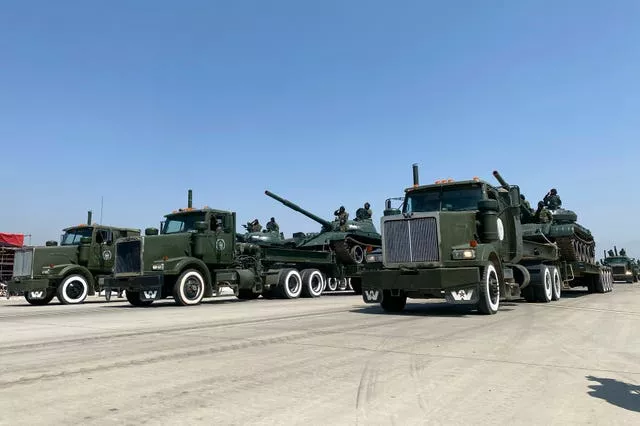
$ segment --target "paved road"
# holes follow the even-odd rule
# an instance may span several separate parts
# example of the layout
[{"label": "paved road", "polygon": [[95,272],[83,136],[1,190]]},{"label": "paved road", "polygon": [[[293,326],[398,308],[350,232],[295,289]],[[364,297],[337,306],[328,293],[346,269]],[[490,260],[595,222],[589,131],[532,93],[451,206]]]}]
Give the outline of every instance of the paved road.
[{"label": "paved road", "polygon": [[0,425],[68,424],[227,424],[304,424],[341,425],[370,424],[493,424],[603,424],[640,424],[640,285],[617,284],[613,293],[603,295],[567,294],[561,301],[548,304],[509,303],[496,315],[488,317],[437,303],[409,303],[405,315],[387,315],[353,295],[325,296],[318,299],[237,301],[231,298],[209,301],[197,307],[181,308],[166,300],[149,308],[131,308],[126,302],[90,303],[79,306],[25,306],[20,300],[0,301]]}]

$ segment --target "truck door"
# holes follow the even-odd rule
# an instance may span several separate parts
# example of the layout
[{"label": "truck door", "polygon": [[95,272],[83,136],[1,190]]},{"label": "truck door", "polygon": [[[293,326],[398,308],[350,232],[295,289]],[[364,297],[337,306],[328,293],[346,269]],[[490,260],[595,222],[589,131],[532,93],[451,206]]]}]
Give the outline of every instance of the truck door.
[{"label": "truck door", "polygon": [[211,245],[214,249],[214,262],[220,264],[232,264],[234,257],[235,229],[232,229],[231,219],[229,215],[221,214],[212,214],[210,220],[210,227],[211,231],[210,236],[210,241]]},{"label": "truck door", "polygon": [[114,262],[114,258],[113,254],[114,248],[113,243],[117,237],[112,230],[103,228],[96,228],[95,243],[93,244],[92,255],[89,262],[89,267],[101,270],[107,272],[109,272],[113,266]]}]

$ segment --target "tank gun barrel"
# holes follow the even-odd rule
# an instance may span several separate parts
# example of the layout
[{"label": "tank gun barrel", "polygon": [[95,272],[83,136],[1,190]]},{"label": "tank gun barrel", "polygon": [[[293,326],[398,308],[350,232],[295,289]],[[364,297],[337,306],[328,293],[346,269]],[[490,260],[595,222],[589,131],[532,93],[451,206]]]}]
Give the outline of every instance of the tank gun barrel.
[{"label": "tank gun barrel", "polygon": [[498,171],[494,169],[493,174],[493,175],[500,184],[504,187],[508,187],[509,185],[502,177]]},{"label": "tank gun barrel", "polygon": [[317,216],[305,210],[293,203],[267,190],[264,193],[268,196],[280,202],[286,206],[306,216],[322,225],[327,228],[332,228],[332,224],[328,221]]}]

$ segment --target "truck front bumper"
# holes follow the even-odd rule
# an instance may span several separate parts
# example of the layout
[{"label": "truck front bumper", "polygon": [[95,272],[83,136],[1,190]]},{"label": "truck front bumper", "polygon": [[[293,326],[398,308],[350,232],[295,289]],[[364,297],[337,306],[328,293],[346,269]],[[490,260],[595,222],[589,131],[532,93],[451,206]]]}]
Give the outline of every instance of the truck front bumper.
[{"label": "truck front bumper", "polygon": [[481,277],[480,267],[468,267],[421,269],[414,271],[390,270],[366,271],[362,273],[362,280],[363,300],[367,303],[380,303],[384,293],[389,291],[393,296],[401,291],[417,297],[434,297],[445,298],[448,302],[469,304],[477,303]]},{"label": "truck front bumper", "polygon": [[15,294],[22,294],[26,292],[42,291],[46,290],[49,286],[50,280],[46,278],[15,278],[7,283],[7,288],[8,294],[14,293]]},{"label": "truck front bumper", "polygon": [[105,299],[110,300],[112,291],[119,292],[123,290],[132,293],[140,293],[140,301],[156,300],[162,298],[162,289],[164,281],[162,274],[150,274],[146,275],[123,277],[116,277],[108,276],[99,278],[100,287],[105,291]]}]

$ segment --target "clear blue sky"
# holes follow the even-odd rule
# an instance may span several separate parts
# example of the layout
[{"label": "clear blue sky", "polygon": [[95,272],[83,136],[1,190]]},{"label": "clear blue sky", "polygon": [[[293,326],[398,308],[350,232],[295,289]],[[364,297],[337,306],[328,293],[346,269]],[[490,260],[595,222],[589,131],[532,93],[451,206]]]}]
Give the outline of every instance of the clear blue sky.
[{"label": "clear blue sky", "polygon": [[462,179],[478,175],[491,181],[491,171],[498,168],[509,182],[517,183],[533,204],[552,187],[557,187],[566,207],[578,212],[580,222],[594,231],[600,253],[611,244],[627,245],[631,255],[640,257],[640,226],[636,217],[640,204],[636,188],[640,158],[640,1],[375,1],[371,0],[275,1],[23,1],[3,2],[0,18],[0,135],[3,183],[0,231],[32,233],[34,244],[58,238],[60,228],[85,221],[88,208],[100,219],[100,196],[104,196],[104,223],[142,228],[157,225],[164,213],[186,205],[187,188],[194,189],[194,204],[236,210],[242,222],[276,216],[284,233],[318,230],[318,225],[262,194],[266,188],[327,218],[342,203],[353,213],[364,201],[370,201],[378,221],[385,197],[398,196],[411,182],[411,163],[420,163],[422,182],[443,178]]}]

